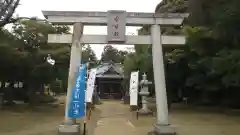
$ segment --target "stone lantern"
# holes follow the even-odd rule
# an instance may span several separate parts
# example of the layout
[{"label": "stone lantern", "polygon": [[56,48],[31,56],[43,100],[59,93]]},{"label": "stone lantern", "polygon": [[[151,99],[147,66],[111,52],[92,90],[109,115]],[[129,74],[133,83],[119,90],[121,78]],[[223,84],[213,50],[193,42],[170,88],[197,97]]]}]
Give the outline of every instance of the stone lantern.
[{"label": "stone lantern", "polygon": [[147,75],[144,73],[142,76],[142,80],[140,82],[140,90],[139,94],[142,98],[142,108],[137,112],[141,115],[147,115],[152,114],[152,112],[149,108],[148,110],[148,105],[147,96],[149,96],[150,92],[149,94],[148,86],[153,83],[147,80]]}]

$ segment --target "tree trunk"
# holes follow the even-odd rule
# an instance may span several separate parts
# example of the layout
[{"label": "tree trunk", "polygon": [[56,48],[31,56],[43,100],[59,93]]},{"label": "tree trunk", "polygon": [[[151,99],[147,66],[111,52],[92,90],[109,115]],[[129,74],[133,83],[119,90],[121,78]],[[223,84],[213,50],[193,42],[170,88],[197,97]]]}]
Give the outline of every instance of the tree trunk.
[{"label": "tree trunk", "polygon": [[188,0],[188,11],[190,14],[188,20],[189,24],[192,26],[199,26],[204,24],[204,20],[203,5],[205,2],[205,0]]},{"label": "tree trunk", "polygon": [[0,28],[11,22],[12,15],[13,15],[16,9],[19,4],[20,0],[8,0],[8,3],[6,0],[2,0],[0,4],[0,9],[1,7],[0,14]]}]

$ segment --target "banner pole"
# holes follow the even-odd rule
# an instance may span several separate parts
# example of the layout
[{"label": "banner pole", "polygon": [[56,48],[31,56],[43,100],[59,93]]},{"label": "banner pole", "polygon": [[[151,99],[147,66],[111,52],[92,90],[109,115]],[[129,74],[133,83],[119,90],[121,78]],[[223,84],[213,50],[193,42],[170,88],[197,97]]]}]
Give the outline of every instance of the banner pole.
[{"label": "banner pole", "polygon": [[[88,116],[87,115],[87,108],[86,95],[86,90],[88,89],[85,89],[85,111],[84,124],[83,131],[83,135],[86,135],[86,131],[87,121]],[[85,85],[87,85],[87,80],[89,76],[89,72],[87,71],[89,71],[88,67],[90,67],[88,65],[90,64],[86,63],[86,70],[87,68],[86,73],[86,77],[85,81],[86,79],[85,83],[86,81]],[[86,88],[87,88],[87,87],[86,86]]]}]

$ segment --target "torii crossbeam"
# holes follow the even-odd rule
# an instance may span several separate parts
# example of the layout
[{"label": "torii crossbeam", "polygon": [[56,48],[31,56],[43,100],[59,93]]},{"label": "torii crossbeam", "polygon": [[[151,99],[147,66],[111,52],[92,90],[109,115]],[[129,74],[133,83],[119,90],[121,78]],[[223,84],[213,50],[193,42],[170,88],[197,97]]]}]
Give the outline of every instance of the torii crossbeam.
[{"label": "torii crossbeam", "polygon": [[[118,10],[113,10],[106,12],[92,12],[70,11],[42,11],[46,19],[53,24],[64,25],[74,25],[74,30],[73,34],[65,34],[61,35],[57,34],[50,34],[48,38],[48,43],[72,43],[71,52],[68,88],[66,111],[68,108],[68,103],[71,96],[71,90],[73,85],[74,71],[74,65],[77,61],[81,61],[81,44],[106,44],[110,43],[119,44],[152,44],[153,65],[154,75],[154,82],[156,94],[157,114],[157,123],[155,126],[154,134],[163,134],[174,135],[175,131],[169,126],[168,115],[167,99],[163,57],[162,46],[177,45],[181,45],[185,44],[185,36],[162,36],[160,26],[164,26],[173,25],[177,26],[182,24],[184,18],[188,17],[188,14],[181,14],[177,13],[171,14],[167,13],[161,14],[149,13],[129,12]],[[126,26],[141,26],[143,25],[151,25],[151,35],[145,36],[126,36],[125,33]],[[59,129],[59,133],[63,133],[65,135],[72,135],[72,133],[78,134],[79,128],[73,120],[67,117],[67,110],[65,116],[65,121],[64,125],[61,125]],[[86,25],[107,26],[107,35],[83,35],[83,26]]]}]

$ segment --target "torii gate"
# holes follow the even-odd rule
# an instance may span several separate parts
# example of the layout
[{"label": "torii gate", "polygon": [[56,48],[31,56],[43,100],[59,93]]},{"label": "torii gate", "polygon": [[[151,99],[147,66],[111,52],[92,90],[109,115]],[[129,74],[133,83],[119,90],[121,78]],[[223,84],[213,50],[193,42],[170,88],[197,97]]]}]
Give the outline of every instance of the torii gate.
[{"label": "torii gate", "polygon": [[[64,134],[71,135],[75,133],[79,132],[79,126],[71,119],[67,117],[68,109],[68,105],[71,95],[71,91],[73,84],[74,74],[76,65],[75,64],[81,60],[81,44],[107,44],[111,43],[118,44],[134,45],[143,44],[152,44],[153,65],[155,86],[156,95],[157,113],[157,124],[153,127],[155,127],[154,134],[176,134],[169,125],[166,89],[164,70],[164,63],[163,58],[162,45],[181,45],[185,44],[185,36],[162,36],[160,26],[173,25],[181,25],[184,19],[184,18],[188,17],[188,14],[168,13],[161,14],[149,13],[129,12],[117,10],[112,10],[107,12],[92,12],[70,11],[42,11],[47,20],[53,24],[74,25],[73,34],[52,34],[48,35],[48,43],[72,43],[71,50],[70,64],[68,84],[67,101],[66,106],[65,119],[65,123],[60,126],[59,130],[60,134]],[[151,25],[151,35],[143,36],[126,36],[125,34],[126,26],[141,26],[143,25]],[[99,26],[103,25],[108,26],[107,30],[108,34],[106,35],[83,35],[83,25],[92,25]]]}]

